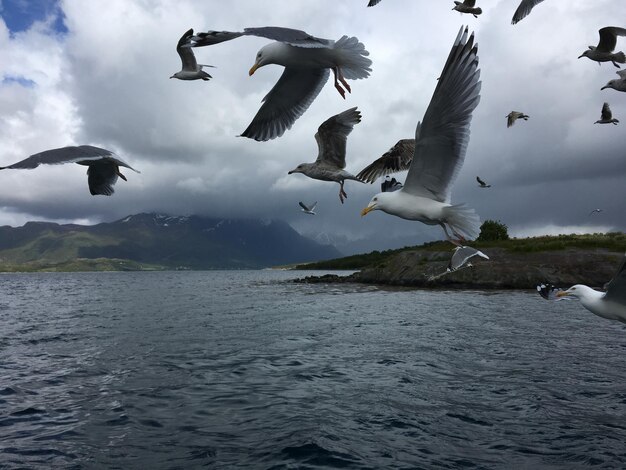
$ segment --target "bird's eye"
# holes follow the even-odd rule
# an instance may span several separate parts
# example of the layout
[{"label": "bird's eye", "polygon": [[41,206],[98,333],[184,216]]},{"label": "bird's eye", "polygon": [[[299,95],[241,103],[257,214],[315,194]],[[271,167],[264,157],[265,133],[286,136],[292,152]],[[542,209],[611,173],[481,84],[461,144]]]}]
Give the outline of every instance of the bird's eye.
[{"label": "bird's eye", "polygon": [[378,200],[375,196],[375,198],[373,198],[374,203],[375,202]]}]

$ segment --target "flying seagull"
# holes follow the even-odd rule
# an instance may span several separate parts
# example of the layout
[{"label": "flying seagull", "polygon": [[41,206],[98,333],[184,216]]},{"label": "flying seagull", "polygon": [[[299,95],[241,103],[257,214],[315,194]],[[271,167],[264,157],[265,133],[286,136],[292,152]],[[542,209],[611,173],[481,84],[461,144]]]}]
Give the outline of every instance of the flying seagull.
[{"label": "flying seagull", "polygon": [[198,33],[191,38],[190,46],[197,47],[216,44],[243,36],[258,36],[276,41],[265,46],[258,51],[255,62],[249,71],[249,75],[253,75],[257,69],[269,64],[276,64],[284,66],[285,70],[275,85],[263,100],[263,104],[250,124],[240,135],[260,141],[265,141],[279,137],[305,112],[320,92],[329,77],[329,69],[334,73],[334,85],[341,96],[345,98],[345,91],[352,92],[346,79],[362,79],[368,77],[371,70],[372,61],[366,57],[370,54],[356,37],[343,36],[336,41],[314,37],[303,31],[279,27],[262,27],[258,28],[245,28],[243,32],[213,31]]},{"label": "flying seagull", "polygon": [[319,126],[318,131],[315,135],[319,150],[317,160],[312,163],[301,163],[287,174],[301,173],[311,178],[326,181],[334,181],[340,184],[339,198],[342,204],[347,196],[344,190],[344,180],[351,180],[360,181],[357,177],[344,170],[346,153],[347,137],[353,129],[354,125],[361,121],[361,113],[354,107],[331,117]]},{"label": "flying seagull", "polygon": [[626,323],[626,255],[622,260],[621,264],[615,276],[610,282],[606,284],[606,292],[597,291],[585,285],[579,284],[573,286],[566,290],[555,289],[554,295],[548,293],[547,296],[542,293],[538,286],[539,293],[545,298],[553,297],[557,299],[566,298],[570,296],[578,298],[586,309],[601,317]]},{"label": "flying seagull", "polygon": [[530,117],[522,112],[514,111],[512,111],[506,116],[507,120],[507,128],[512,127],[515,122],[518,119],[528,120],[529,118]]},{"label": "flying seagull", "polygon": [[393,192],[398,190],[402,188],[403,184],[395,179],[396,178],[390,178],[388,175],[383,182],[381,184],[381,192]]},{"label": "flying seagull", "polygon": [[515,12],[512,19],[512,24],[514,25],[530,14],[531,10],[537,5],[544,0],[522,0]]},{"label": "flying seagull", "polygon": [[604,86],[600,89],[603,90],[609,88],[615,89],[617,91],[626,92],[626,70],[620,70],[616,72],[620,77],[619,79],[615,79],[611,80]]},{"label": "flying seagull", "polygon": [[482,188],[489,188],[492,186],[487,184],[486,183],[486,182],[482,180],[478,175],[476,178],[476,179],[479,184],[479,187]]},{"label": "flying seagull", "polygon": [[127,182],[126,177],[121,173],[119,167],[126,167],[138,173],[139,172],[123,161],[111,151],[93,146],[83,145],[79,146],[71,146],[43,151],[14,164],[4,167],[0,167],[0,170],[7,169],[35,169],[41,164],[54,164],[75,163],[89,167],[87,171],[89,190],[92,195],[104,195],[109,196],[114,193],[113,185],[116,183],[118,176]]},{"label": "flying seagull", "polygon": [[368,5],[366,6],[371,7],[376,5],[382,0],[369,0]]},{"label": "flying seagull", "polygon": [[[462,204],[454,205],[450,203],[451,186],[464,161],[469,138],[472,113],[480,101],[480,87],[477,50],[473,34],[468,37],[468,29],[461,28],[449,55],[421,124],[417,124],[415,151],[404,186],[400,191],[376,194],[362,211],[362,216],[376,209],[405,219],[418,221],[430,225],[441,225],[448,240],[457,245],[467,239],[476,237],[479,232],[480,220],[476,213]],[[449,234],[449,227],[456,239]]]},{"label": "flying seagull", "polygon": [[482,13],[482,9],[476,6],[475,8],[476,0],[465,0],[462,2],[454,0],[455,5],[452,9],[460,12],[461,13],[467,13],[471,14],[476,18]]},{"label": "flying seagull", "polygon": [[594,209],[589,213],[589,217],[590,216],[595,213],[599,213],[603,211],[603,209],[597,208],[598,209]]},{"label": "flying seagull", "polygon": [[374,183],[379,177],[409,169],[415,149],[415,139],[402,139],[380,157],[357,174],[357,178],[365,182]]},{"label": "flying seagull", "polygon": [[612,124],[616,125],[620,122],[619,121],[618,119],[612,117],[612,113],[609,105],[607,101],[603,105],[601,112],[601,119],[595,122],[594,124]]},{"label": "flying seagull", "polygon": [[622,52],[613,53],[617,43],[617,36],[626,36],[626,29],[619,27],[604,27],[599,30],[600,39],[597,46],[587,46],[590,48],[584,51],[578,58],[586,57],[599,63],[604,62],[612,62],[615,67],[620,67],[617,63],[626,63],[626,55]]},{"label": "flying seagull", "polygon": [[467,264],[468,268],[472,266],[468,261],[474,256],[478,256],[483,258],[489,260],[489,257],[482,252],[472,247],[466,246],[457,246],[454,250],[453,256],[450,260],[447,270],[450,272],[455,271]]},{"label": "flying seagull", "polygon": [[193,50],[187,46],[193,34],[193,29],[190,29],[182,35],[178,42],[176,49],[181,59],[182,65],[181,71],[177,72],[169,78],[175,78],[181,80],[196,80],[200,79],[206,81],[213,77],[201,69],[204,67],[212,67],[214,66],[198,64],[195,57]]},{"label": "flying seagull", "polygon": [[309,207],[306,205],[301,201],[300,200],[299,204],[302,209],[302,213],[303,212],[310,215],[316,215],[316,213],[314,211],[316,207],[317,203],[317,201],[314,203]]}]

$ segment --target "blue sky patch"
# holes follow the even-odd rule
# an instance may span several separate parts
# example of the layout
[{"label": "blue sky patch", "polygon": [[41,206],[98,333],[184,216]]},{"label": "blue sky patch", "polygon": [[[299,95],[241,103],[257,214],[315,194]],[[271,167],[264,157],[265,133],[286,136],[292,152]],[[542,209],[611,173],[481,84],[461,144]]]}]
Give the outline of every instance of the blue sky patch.
[{"label": "blue sky patch", "polygon": [[36,86],[36,82],[21,76],[4,76],[1,83],[2,85],[16,83],[24,87],[28,88],[32,88]]},{"label": "blue sky patch", "polygon": [[9,30],[13,33],[24,31],[31,27],[32,24],[37,21],[42,21],[51,16],[55,18],[51,26],[55,32],[64,34],[68,32],[67,28],[64,23],[64,16],[59,6],[59,0],[0,0],[0,15],[6,24]]}]

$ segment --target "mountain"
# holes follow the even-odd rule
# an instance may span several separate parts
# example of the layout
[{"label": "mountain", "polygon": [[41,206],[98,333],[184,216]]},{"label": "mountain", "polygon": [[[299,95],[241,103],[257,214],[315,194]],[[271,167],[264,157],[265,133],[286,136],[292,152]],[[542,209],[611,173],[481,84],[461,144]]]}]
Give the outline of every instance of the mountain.
[{"label": "mountain", "polygon": [[93,260],[100,260],[109,270],[113,259],[124,269],[252,269],[332,258],[341,254],[333,246],[323,245],[300,235],[285,222],[276,220],[220,219],[196,216],[181,217],[152,213],[144,213],[130,216],[113,222],[87,226],[72,224],[63,225],[45,222],[28,222],[24,226],[15,228],[7,226],[0,227],[0,270],[19,270],[20,266],[29,270],[45,269],[60,265],[76,265],[77,260],[86,261],[70,269],[99,269]]}]

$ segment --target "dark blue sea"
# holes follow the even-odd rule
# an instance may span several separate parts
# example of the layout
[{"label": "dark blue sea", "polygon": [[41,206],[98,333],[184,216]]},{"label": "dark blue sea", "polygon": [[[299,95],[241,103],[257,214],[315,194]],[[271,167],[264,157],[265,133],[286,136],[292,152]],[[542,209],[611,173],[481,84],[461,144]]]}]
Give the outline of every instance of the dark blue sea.
[{"label": "dark blue sea", "polygon": [[191,468],[310,469],[316,468],[393,469],[626,469],[626,326],[595,317],[576,302],[546,302],[533,292],[505,292],[394,290],[355,285],[294,284],[284,281],[312,273],[273,271],[218,271],[202,272],[0,274],[0,468],[187,469]]}]

